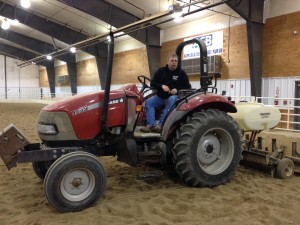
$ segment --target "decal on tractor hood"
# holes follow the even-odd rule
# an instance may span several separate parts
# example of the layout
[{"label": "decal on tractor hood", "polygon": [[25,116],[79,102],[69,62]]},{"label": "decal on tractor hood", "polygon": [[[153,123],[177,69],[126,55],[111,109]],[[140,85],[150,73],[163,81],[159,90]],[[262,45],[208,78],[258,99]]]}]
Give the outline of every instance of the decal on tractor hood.
[{"label": "decal on tractor hood", "polygon": [[88,110],[88,106],[86,105],[84,106],[83,106],[73,111],[72,114],[74,116],[79,114]]},{"label": "decal on tractor hood", "polygon": [[[90,105],[88,105],[82,106],[77,109],[75,109],[72,113],[73,116],[75,116],[87,111],[102,107],[103,106],[103,102],[97,102],[99,103],[94,103]],[[115,104],[122,103],[124,102],[124,98],[116,98],[118,99],[114,99],[110,100],[108,104],[111,105]]]},{"label": "decal on tractor hood", "polygon": [[120,103],[124,102],[124,99],[122,98],[118,98],[120,99],[114,99],[109,101],[109,105],[114,104]]}]

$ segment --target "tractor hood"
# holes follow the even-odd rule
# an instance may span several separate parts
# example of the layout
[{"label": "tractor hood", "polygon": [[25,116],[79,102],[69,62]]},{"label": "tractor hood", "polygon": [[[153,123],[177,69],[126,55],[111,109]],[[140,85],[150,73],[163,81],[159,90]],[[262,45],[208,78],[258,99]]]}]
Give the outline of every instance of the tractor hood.
[{"label": "tractor hood", "polygon": [[[81,94],[64,99],[44,107],[40,113],[38,120],[38,132],[41,139],[46,141],[81,140],[86,140],[95,138],[101,131],[101,121],[104,97],[104,91],[98,91],[98,92],[86,94]],[[134,92],[126,90],[112,90],[110,94],[108,109],[107,127],[121,126],[126,125],[127,121],[125,117],[126,113],[126,102],[128,97],[136,97],[137,102],[139,98]],[[54,128],[48,133],[48,126],[52,126]]]}]

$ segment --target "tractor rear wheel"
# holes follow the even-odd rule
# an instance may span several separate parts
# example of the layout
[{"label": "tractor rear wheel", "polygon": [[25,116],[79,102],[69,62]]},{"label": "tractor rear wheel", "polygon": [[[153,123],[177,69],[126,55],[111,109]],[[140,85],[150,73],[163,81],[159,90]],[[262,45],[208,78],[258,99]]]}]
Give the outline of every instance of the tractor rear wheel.
[{"label": "tractor rear wheel", "polygon": [[52,164],[47,173],[44,182],[44,186],[45,194],[49,202],[53,207],[62,212],[73,212],[82,210],[94,204],[103,194],[107,178],[106,176],[106,172],[101,162],[93,155],[89,153],[79,151],[77,152],[73,152],[59,158]]},{"label": "tractor rear wheel", "polygon": [[173,156],[176,170],[183,179],[186,184],[196,187],[214,187],[226,183],[235,172],[238,165],[242,157],[242,137],[240,129],[236,122],[227,113],[214,109],[209,109],[205,111],[194,113],[180,128],[177,132],[174,142],[173,152]]}]

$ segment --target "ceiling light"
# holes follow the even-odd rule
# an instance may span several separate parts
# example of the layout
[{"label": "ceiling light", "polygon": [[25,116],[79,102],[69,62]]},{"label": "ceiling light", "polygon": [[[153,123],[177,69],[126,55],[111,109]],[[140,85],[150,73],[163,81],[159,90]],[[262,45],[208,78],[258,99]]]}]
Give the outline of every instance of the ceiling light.
[{"label": "ceiling light", "polygon": [[114,37],[117,37],[125,35],[126,34],[122,31],[119,32],[114,34]]},{"label": "ceiling light", "polygon": [[49,60],[52,60],[52,56],[51,55],[47,55],[47,57],[45,57]]},{"label": "ceiling light", "polygon": [[71,47],[70,50],[71,51],[69,52],[76,53],[76,48],[75,47]]},{"label": "ceiling light", "polygon": [[28,8],[32,5],[31,4],[30,0],[21,0],[21,2],[20,2],[22,7],[24,8]]},{"label": "ceiling light", "polygon": [[178,23],[182,21],[183,19],[183,17],[181,16],[174,18],[174,22]]},{"label": "ceiling light", "polygon": [[19,20],[15,19],[13,20],[11,20],[11,24],[14,25],[18,25],[19,24]]},{"label": "ceiling light", "polygon": [[175,12],[172,14],[173,18],[177,18],[182,16],[183,13],[181,12]]},{"label": "ceiling light", "polygon": [[10,28],[10,22],[5,18],[1,25],[1,28],[5,30],[6,30]]}]

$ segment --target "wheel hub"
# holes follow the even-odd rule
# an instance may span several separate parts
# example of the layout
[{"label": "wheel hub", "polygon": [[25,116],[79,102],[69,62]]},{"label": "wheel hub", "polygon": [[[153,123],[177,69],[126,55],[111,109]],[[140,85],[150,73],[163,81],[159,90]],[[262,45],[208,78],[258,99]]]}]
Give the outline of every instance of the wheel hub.
[{"label": "wheel hub", "polygon": [[65,174],[61,183],[61,191],[63,196],[67,199],[71,201],[78,201],[82,200],[87,197],[91,193],[93,189],[95,184],[95,180],[92,175],[90,171],[81,169],[75,169]]},{"label": "wheel hub", "polygon": [[72,182],[73,187],[78,188],[82,183],[82,179],[81,178],[77,178],[75,177]]},{"label": "wheel hub", "polygon": [[215,135],[211,134],[209,134],[202,137],[198,145],[197,152],[197,156],[200,163],[203,164],[208,165],[212,163],[218,159],[219,158],[220,150],[220,143],[218,139]]}]

